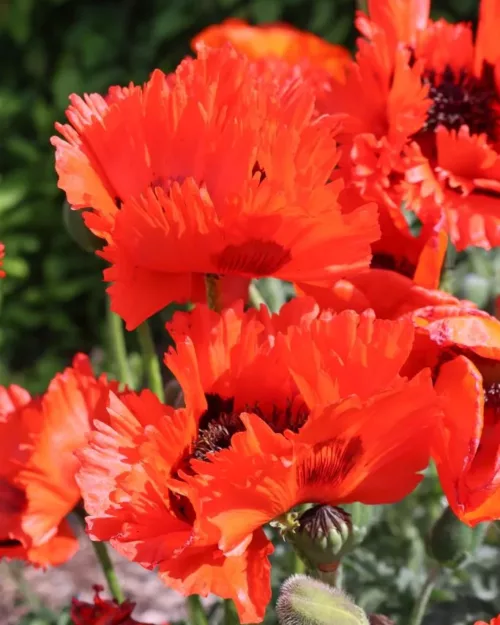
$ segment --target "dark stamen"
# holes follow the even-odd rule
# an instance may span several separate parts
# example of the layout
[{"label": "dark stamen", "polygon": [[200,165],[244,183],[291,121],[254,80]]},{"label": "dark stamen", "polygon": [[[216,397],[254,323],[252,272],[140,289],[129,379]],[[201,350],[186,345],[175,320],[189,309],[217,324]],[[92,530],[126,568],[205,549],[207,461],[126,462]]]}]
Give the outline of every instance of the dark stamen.
[{"label": "dark stamen", "polygon": [[398,273],[409,278],[413,278],[415,271],[415,266],[406,258],[398,258],[392,255],[383,253],[375,253],[373,255],[370,267],[376,269],[385,269],[397,272]]},{"label": "dark stamen", "polygon": [[427,120],[422,132],[434,131],[440,124],[451,130],[459,130],[461,126],[466,125],[472,134],[486,133],[490,141],[496,141],[497,135],[497,128],[500,121],[498,99],[495,87],[494,76],[489,64],[485,63],[480,77],[475,77],[463,69],[456,72],[448,65],[443,73],[439,74],[433,70],[428,71],[424,79],[429,85],[429,96],[433,102],[428,112]]},{"label": "dark stamen", "polygon": [[216,394],[206,394],[205,396],[207,404],[207,408],[199,420],[199,430],[203,430],[207,428],[210,423],[217,420],[221,414],[229,414],[233,412],[234,402],[234,398],[224,398]]},{"label": "dark stamen", "polygon": [[221,413],[217,420],[209,423],[205,429],[199,431],[198,438],[196,442],[191,456],[200,460],[206,460],[208,455],[229,447],[233,434],[245,430],[239,414],[231,413],[229,414]]},{"label": "dark stamen", "polygon": [[[206,394],[207,408],[201,417],[199,423],[198,436],[186,460],[187,465],[191,457],[201,460],[206,460],[208,455],[230,447],[232,435],[245,429],[240,417],[240,412],[234,412],[234,398],[223,398],[215,394]],[[271,427],[274,432],[281,433],[288,429],[296,433],[305,423],[309,413],[306,406],[293,406],[291,402],[283,409],[273,407],[266,411],[257,405],[245,407],[245,411],[256,414]]]}]

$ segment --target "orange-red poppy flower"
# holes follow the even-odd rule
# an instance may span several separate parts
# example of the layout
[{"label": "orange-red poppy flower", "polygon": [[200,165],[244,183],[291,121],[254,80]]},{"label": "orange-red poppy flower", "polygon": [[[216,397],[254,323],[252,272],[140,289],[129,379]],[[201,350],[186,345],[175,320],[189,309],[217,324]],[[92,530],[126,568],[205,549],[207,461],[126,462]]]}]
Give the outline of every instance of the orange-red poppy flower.
[{"label": "orange-red poppy flower", "polygon": [[436,380],[435,387],[443,406],[443,415],[437,422],[436,436],[432,454],[435,460],[443,489],[454,512],[463,522],[473,525],[481,521],[500,518],[500,428],[500,322],[483,311],[463,306],[431,306],[417,310],[411,316],[416,328],[416,336],[412,352],[403,370],[410,374],[424,367],[431,367]]},{"label": "orange-red poppy flower", "polygon": [[78,544],[65,518],[82,498],[74,478],[78,462],[73,452],[85,443],[94,415],[106,401],[109,388],[117,389],[115,383],[109,385],[104,376],[96,379],[86,356],[80,354],[75,357],[72,367],[55,376],[43,397],[32,399],[27,392],[19,387],[0,388],[0,442],[2,462],[0,481],[2,496],[2,513],[0,517],[0,557],[21,558],[37,565],[59,564],[70,558],[78,548]]},{"label": "orange-red poppy flower", "polygon": [[346,64],[350,57],[348,50],[339,45],[332,44],[309,32],[299,30],[288,24],[278,23],[271,23],[253,26],[240,19],[230,18],[220,24],[207,27],[192,40],[192,45],[195,50],[200,44],[205,44],[211,47],[221,47],[228,41],[239,51],[253,60],[266,59],[283,59],[291,65],[302,64],[307,64],[324,69],[332,76],[342,81],[345,75]]},{"label": "orange-red poppy flower", "polygon": [[500,75],[497,68],[500,55],[500,44],[497,34],[500,24],[500,12],[496,0],[481,0],[479,26],[474,42],[470,24],[429,20],[429,1],[370,0],[368,4],[370,17],[360,15],[356,23],[367,39],[361,41],[357,60],[345,84],[340,86],[339,98],[332,98],[331,111],[348,113],[347,134],[350,138],[352,176],[358,184],[377,190],[391,205],[403,201],[425,222],[434,223],[443,217],[452,242],[460,249],[473,245],[488,249],[500,243],[500,124]]},{"label": "orange-red poppy flower", "polygon": [[431,367],[436,378],[439,371],[439,367],[445,362],[461,354],[476,362],[482,361],[486,362],[500,360],[500,322],[485,312],[477,309],[473,304],[466,301],[459,300],[454,304],[429,305],[415,310],[406,314],[413,322],[416,330],[415,339],[411,355],[405,367],[405,373],[411,375],[425,367]]},{"label": "orange-red poppy flower", "polygon": [[95,585],[93,603],[86,602],[73,598],[71,605],[71,620],[74,625],[149,625],[135,620],[131,615],[135,607],[135,603],[127,600],[119,604],[115,601],[107,600],[103,599],[100,594],[103,590],[103,586]]},{"label": "orange-red poppy flower", "polygon": [[249,278],[268,276],[305,282],[334,279],[356,267],[368,266],[370,258],[369,244],[379,236],[375,204],[353,203],[342,194],[343,180],[328,181],[338,158],[333,137],[338,124],[331,115],[314,116],[314,95],[301,79],[283,85],[258,69],[228,45],[218,49],[201,49],[196,59],[185,59],[170,78],[157,69],[145,86],[113,91],[108,101],[95,93],[82,99],[74,95],[67,115],[71,125],[57,125],[64,139],[54,138],[59,183],[74,208],[92,207],[86,223],[109,242],[102,254],[112,265],[105,273],[114,310],[124,318],[130,330],[172,301],[205,301],[204,276],[223,276],[222,291],[228,301],[243,297]]},{"label": "orange-red poppy flower", "polygon": [[288,304],[272,318],[266,310],[244,312],[239,308],[226,310],[221,316],[200,306],[192,314],[177,314],[169,327],[177,346],[166,356],[166,363],[178,377],[184,393],[186,409],[175,410],[162,405],[152,393],[130,394],[119,401],[111,396],[108,425],[97,422],[88,447],[81,453],[82,468],[78,478],[89,514],[88,527],[92,539],[107,540],[125,556],[149,568],[157,567],[164,582],[185,593],[214,594],[234,599],[242,623],[261,621],[270,598],[269,555],[273,550],[261,527],[302,501],[335,504],[345,502],[386,503],[400,499],[415,487],[429,458],[431,437],[438,410],[429,373],[424,371],[410,381],[398,375],[414,341],[411,321],[377,321],[370,312],[360,316],[353,312],[318,317],[318,310],[313,301],[303,297]]},{"label": "orange-red poppy flower", "polygon": [[[268,70],[281,78],[292,77],[299,74],[314,90],[320,103],[332,90],[332,78],[341,82],[345,80],[345,74],[350,58],[348,50],[339,45],[332,44],[309,32],[299,30],[287,24],[273,23],[253,26],[240,19],[230,18],[219,24],[211,25],[200,32],[192,41],[192,47],[196,50],[200,44],[212,47],[221,47],[228,41],[239,51],[256,63],[262,71]],[[319,104],[319,111],[324,107]]]}]

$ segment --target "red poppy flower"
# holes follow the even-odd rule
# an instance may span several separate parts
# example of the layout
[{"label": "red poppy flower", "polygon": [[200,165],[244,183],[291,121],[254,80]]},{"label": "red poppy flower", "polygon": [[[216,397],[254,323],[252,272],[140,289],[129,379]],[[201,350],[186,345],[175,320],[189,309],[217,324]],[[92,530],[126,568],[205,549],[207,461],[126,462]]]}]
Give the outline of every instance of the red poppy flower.
[{"label": "red poppy flower", "polygon": [[132,619],[131,614],[136,604],[127,600],[120,604],[115,601],[106,600],[99,597],[104,588],[95,584],[94,589],[95,593],[93,603],[86,602],[73,598],[71,606],[71,619],[74,625],[149,625]]},{"label": "red poppy flower", "polygon": [[474,42],[470,24],[450,24],[442,20],[434,22],[428,18],[429,2],[398,2],[394,0],[368,1],[370,18],[362,15],[357,20],[358,26],[367,39],[361,42],[356,64],[345,85],[340,87],[340,98],[332,98],[331,111],[348,113],[350,120],[346,127],[351,140],[352,174],[357,183],[385,193],[385,201],[395,205],[403,201],[425,222],[434,223],[443,217],[452,241],[460,251],[471,244],[488,249],[500,243],[500,172],[499,147],[500,75],[496,69],[500,54],[500,45],[497,34],[500,23],[500,13],[496,0],[481,0],[478,33]]},{"label": "red poppy flower", "polygon": [[431,367],[436,380],[435,387],[443,405],[443,416],[439,419],[433,453],[443,489],[454,512],[463,522],[473,525],[484,520],[500,518],[500,458],[498,454],[500,436],[500,322],[483,311],[464,306],[431,306],[415,311],[411,316],[416,328],[416,337],[411,355],[403,370],[410,374],[424,367]]},{"label": "red poppy flower", "polygon": [[191,42],[195,50],[201,45],[212,47],[220,47],[229,42],[240,52],[256,63],[261,71],[269,71],[277,78],[285,80],[300,75],[316,93],[318,110],[323,111],[322,101],[332,91],[332,78],[342,82],[345,78],[346,69],[350,59],[349,51],[341,46],[332,44],[309,32],[299,30],[287,24],[275,23],[252,26],[243,20],[231,18],[219,24],[209,26],[199,33]]},{"label": "red poppy flower", "polygon": [[64,139],[54,138],[59,183],[74,208],[90,207],[94,210],[85,219],[92,230],[106,237],[108,244],[102,254],[111,264],[104,277],[113,283],[109,290],[114,310],[133,328],[172,301],[205,301],[204,276],[213,274],[227,281],[221,284],[226,303],[245,296],[249,278],[271,276],[287,280],[334,282],[339,276],[370,263],[369,244],[378,237],[375,206],[349,203],[341,194],[343,181],[327,182],[338,158],[333,137],[338,123],[330,116],[313,117],[314,96],[305,82],[297,80],[284,86],[228,46],[216,50],[200,49],[197,59],[183,60],[173,77],[156,70],[147,85],[114,92],[108,101],[95,94],[84,99],[73,96],[67,115],[71,125],[57,125]]},{"label": "red poppy flower", "polygon": [[184,392],[186,409],[176,410],[162,405],[152,393],[131,394],[118,401],[111,396],[108,425],[99,422],[87,448],[81,453],[82,467],[78,477],[89,513],[88,528],[92,539],[107,540],[124,555],[150,569],[157,567],[164,582],[184,593],[215,594],[235,600],[242,623],[261,621],[270,598],[269,555],[273,548],[260,527],[300,502],[339,503],[353,501],[376,503],[396,501],[415,488],[429,459],[431,434],[437,411],[430,377],[425,371],[409,382],[398,374],[414,342],[411,321],[378,321],[369,313],[360,316],[352,312],[318,317],[317,307],[306,297],[287,304],[277,316],[270,317],[266,310],[244,312],[239,308],[226,310],[221,316],[200,306],[191,314],[177,314],[169,327],[177,347],[166,355],[166,363],[178,377]]},{"label": "red poppy flower", "polygon": [[108,384],[105,377],[95,378],[87,357],[79,353],[74,359],[73,366],[54,378],[44,396],[39,399],[32,399],[27,392],[16,386],[0,389],[2,467],[0,481],[4,514],[0,515],[0,556],[24,559],[38,565],[60,564],[70,558],[79,546],[65,518],[80,501],[80,492],[74,478],[78,462],[73,452],[85,443],[94,415],[106,402],[109,388],[117,389],[117,384]]}]

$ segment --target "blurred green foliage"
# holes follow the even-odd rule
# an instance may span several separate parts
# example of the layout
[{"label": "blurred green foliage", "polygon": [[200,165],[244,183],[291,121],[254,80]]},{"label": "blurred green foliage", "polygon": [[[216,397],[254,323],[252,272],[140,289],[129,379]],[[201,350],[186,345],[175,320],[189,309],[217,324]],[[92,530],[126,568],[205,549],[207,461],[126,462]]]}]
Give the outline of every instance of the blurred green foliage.
[{"label": "blurred green foliage", "polygon": [[[102,342],[104,299],[100,260],[77,248],[64,230],[62,218],[63,194],[57,189],[50,138],[55,120],[62,121],[70,92],[105,92],[110,85],[144,81],[155,66],[169,71],[189,50],[189,39],[205,26],[231,16],[237,16],[256,22],[280,20],[317,33],[329,40],[353,47],[355,38],[353,23],[355,4],[353,0],[165,0],[11,0],[0,3],[0,54],[3,60],[0,88],[0,131],[2,138],[0,157],[0,239],[6,243],[8,255],[4,265],[9,275],[1,284],[2,323],[0,330],[0,383],[20,381],[36,392],[42,390],[55,371],[68,362],[76,350],[88,351]],[[433,7],[450,19],[471,19],[476,11],[476,0],[440,0]],[[472,280],[467,288],[478,290]]]}]

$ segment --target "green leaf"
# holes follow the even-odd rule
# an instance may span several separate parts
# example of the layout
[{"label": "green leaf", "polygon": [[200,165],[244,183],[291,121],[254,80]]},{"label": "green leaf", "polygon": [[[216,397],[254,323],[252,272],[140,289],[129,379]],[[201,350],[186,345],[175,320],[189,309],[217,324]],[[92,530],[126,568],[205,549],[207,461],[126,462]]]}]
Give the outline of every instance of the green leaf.
[{"label": "green leaf", "polygon": [[11,176],[0,181],[0,214],[18,205],[26,196],[28,191],[25,180],[22,180],[20,176],[12,175]]},{"label": "green leaf", "polygon": [[26,44],[31,34],[31,22],[35,5],[35,0],[16,0],[9,3],[8,11],[7,15],[8,19],[8,26],[12,37],[15,42],[19,44]]},{"label": "green leaf", "polygon": [[278,21],[281,16],[281,5],[277,2],[271,2],[268,0],[254,0],[251,7],[251,14],[254,21],[258,23],[267,22],[273,22]]},{"label": "green leaf", "polygon": [[81,74],[72,55],[69,54],[62,58],[53,76],[52,83],[52,90],[55,102],[58,108],[63,109],[67,107],[69,103],[69,95],[73,93],[77,93],[81,90],[82,82]]}]

